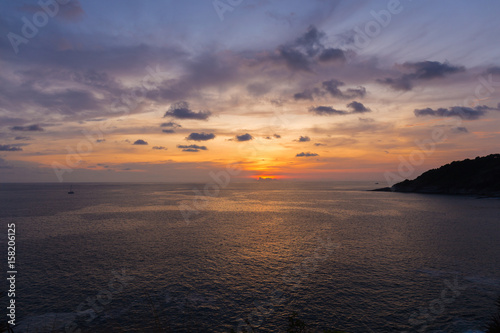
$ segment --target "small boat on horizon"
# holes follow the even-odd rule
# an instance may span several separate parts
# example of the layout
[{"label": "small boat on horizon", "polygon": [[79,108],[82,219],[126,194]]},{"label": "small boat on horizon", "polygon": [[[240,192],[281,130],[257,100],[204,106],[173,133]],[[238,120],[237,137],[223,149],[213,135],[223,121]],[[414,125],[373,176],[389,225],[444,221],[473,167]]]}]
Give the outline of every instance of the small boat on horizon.
[{"label": "small boat on horizon", "polygon": [[70,189],[68,193],[69,194],[74,194],[74,191],[72,189],[72,185],[70,185]]}]

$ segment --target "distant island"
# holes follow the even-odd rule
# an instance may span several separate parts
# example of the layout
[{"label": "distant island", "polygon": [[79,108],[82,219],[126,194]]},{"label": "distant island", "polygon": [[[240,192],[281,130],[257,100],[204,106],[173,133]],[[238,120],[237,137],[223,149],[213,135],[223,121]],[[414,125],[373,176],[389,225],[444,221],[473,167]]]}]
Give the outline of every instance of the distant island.
[{"label": "distant island", "polygon": [[492,154],[484,157],[476,157],[474,160],[466,159],[462,161],[455,161],[440,167],[440,168],[427,171],[412,181],[407,179],[390,187],[373,190],[377,191],[409,192],[418,193],[453,194],[466,195],[475,195],[500,197],[500,154]]}]

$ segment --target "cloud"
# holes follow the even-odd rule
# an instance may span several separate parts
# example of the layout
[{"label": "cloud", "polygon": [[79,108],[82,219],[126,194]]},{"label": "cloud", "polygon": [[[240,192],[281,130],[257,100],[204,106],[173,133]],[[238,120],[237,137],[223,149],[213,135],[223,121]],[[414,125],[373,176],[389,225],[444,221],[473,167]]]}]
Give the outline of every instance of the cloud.
[{"label": "cloud", "polygon": [[280,46],[278,47],[277,51],[279,59],[283,61],[290,70],[297,71],[302,71],[311,72],[311,66],[318,62],[326,63],[331,62],[345,62],[346,58],[345,53],[343,50],[335,48],[326,48],[322,42],[326,35],[324,32],[320,31],[314,26],[311,25],[305,33],[294,41]]},{"label": "cloud", "polygon": [[37,124],[32,124],[34,125],[20,126],[14,126],[10,128],[11,130],[16,131],[44,131],[44,129]]},{"label": "cloud", "polygon": [[297,140],[295,141],[302,142],[308,142],[312,140],[307,136],[299,136],[301,137]]},{"label": "cloud", "polygon": [[313,94],[314,94],[313,90],[308,89],[304,91],[294,94],[293,98],[296,100],[314,100]]},{"label": "cloud", "polygon": [[23,136],[17,136],[13,139],[16,140],[31,140],[31,137]]},{"label": "cloud", "polygon": [[97,138],[96,143],[101,143],[107,141],[104,139],[98,139]]},{"label": "cloud", "polygon": [[318,115],[345,115],[349,113],[346,111],[341,110],[337,110],[331,107],[327,106],[320,106],[316,107],[312,107],[308,110]]},{"label": "cloud", "polygon": [[12,145],[0,145],[0,151],[22,151],[23,149],[19,147]]},{"label": "cloud", "polygon": [[325,90],[333,97],[345,99],[349,99],[359,97],[364,97],[366,94],[366,90],[364,87],[350,88],[345,91],[347,92],[343,92],[338,88],[345,85],[345,83],[335,79],[331,79],[331,80],[322,82],[322,86],[324,90]]},{"label": "cloud", "polygon": [[247,133],[242,135],[236,136],[236,141],[241,142],[253,140],[253,137],[249,134]]},{"label": "cloud", "polygon": [[165,114],[164,117],[171,117],[179,119],[188,119],[207,120],[211,115],[211,111],[203,111],[195,112],[189,109],[189,105],[186,101],[183,101],[172,104],[169,109]]},{"label": "cloud", "polygon": [[338,61],[345,62],[346,60],[345,52],[343,50],[334,48],[329,48],[324,50],[323,51],[320,55],[319,54],[318,60],[322,62],[331,62]]},{"label": "cloud", "polygon": [[201,132],[203,133],[192,133],[187,137],[186,138],[187,140],[200,141],[206,141],[211,140],[215,138],[215,134],[211,133],[207,133]]},{"label": "cloud", "polygon": [[148,142],[145,141],[141,139],[137,140],[132,144],[135,145],[148,145]]},{"label": "cloud", "polygon": [[297,156],[295,157],[311,157],[320,156],[317,153],[303,152],[295,155]]},{"label": "cloud", "polygon": [[465,127],[454,127],[456,128],[452,128],[452,132],[455,133],[469,133],[468,129]]},{"label": "cloud", "polygon": [[167,150],[167,148],[162,146],[153,146],[152,149],[157,150]]},{"label": "cloud", "polygon": [[168,134],[173,133],[174,133],[176,132],[172,129],[163,129],[162,132],[165,133],[170,133]]},{"label": "cloud", "polygon": [[351,111],[339,110],[333,108],[329,106],[324,106],[312,107],[308,110],[318,115],[345,115],[370,112],[372,111],[361,103],[356,101],[354,101],[348,104],[347,103],[347,107],[352,110]]},{"label": "cloud", "polygon": [[181,125],[174,122],[166,122],[168,123],[163,123],[159,126],[161,127],[165,127],[178,128],[182,127]]},{"label": "cloud", "polygon": [[311,89],[307,89],[301,92],[294,94],[293,98],[296,100],[314,100],[314,96],[323,96],[327,93],[331,96],[336,98],[343,99],[363,98],[366,94],[366,88],[361,86],[354,88],[349,88],[344,90],[346,91],[342,91],[338,88],[346,85],[341,81],[334,79],[330,79],[332,80],[323,81],[321,87],[322,88],[315,87]]},{"label": "cloud", "polygon": [[413,81],[422,80],[429,80],[437,78],[442,78],[449,75],[465,71],[465,67],[461,66],[454,66],[447,63],[442,63],[435,61],[425,61],[421,62],[405,62],[404,64],[395,66],[404,74],[397,78],[391,78],[377,79],[376,81],[379,83],[390,86],[392,89],[402,91],[410,91],[413,87]]},{"label": "cloud", "polygon": [[275,134],[271,135],[273,136],[269,136],[265,137],[265,139],[270,140],[274,139],[272,138],[280,139],[281,137],[281,135]]},{"label": "cloud", "polygon": [[352,109],[351,113],[361,113],[370,112],[371,110],[365,107],[362,103],[355,101],[353,101],[347,105],[347,107]]},{"label": "cloud", "polygon": [[314,143],[315,146],[327,146],[325,144],[321,143]]},{"label": "cloud", "polygon": [[206,146],[190,145],[179,145],[176,147],[183,150],[181,151],[188,152],[198,152],[201,150],[208,150]]},{"label": "cloud", "polygon": [[415,109],[414,113],[416,117],[428,116],[441,117],[458,117],[465,120],[476,120],[484,116],[490,110],[494,110],[498,111],[498,108],[492,108],[484,105],[482,106],[477,106],[474,108],[467,107],[455,106],[448,108],[439,108],[435,110],[430,108],[422,109]]},{"label": "cloud", "polygon": [[413,72],[411,75],[416,79],[426,80],[443,77],[447,75],[465,71],[465,68],[462,66],[453,66],[446,63],[442,63],[435,61],[425,61],[421,62],[417,62],[413,63],[407,62],[402,65],[403,69],[412,70]]}]

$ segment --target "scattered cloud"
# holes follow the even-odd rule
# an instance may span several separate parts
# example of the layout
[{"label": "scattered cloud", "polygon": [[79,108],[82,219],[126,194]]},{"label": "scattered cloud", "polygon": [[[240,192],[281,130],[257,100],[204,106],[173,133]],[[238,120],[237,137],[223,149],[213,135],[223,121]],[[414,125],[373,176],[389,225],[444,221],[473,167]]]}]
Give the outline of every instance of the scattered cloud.
[{"label": "scattered cloud", "polygon": [[465,67],[452,65],[435,61],[424,61],[422,62],[406,62],[401,65],[396,65],[397,69],[404,74],[396,78],[391,78],[377,79],[377,82],[389,86],[394,90],[401,91],[407,91],[412,90],[414,81],[421,80],[429,80],[437,78],[442,78],[449,75],[465,71]]},{"label": "scattered cloud", "polygon": [[320,31],[314,26],[310,26],[303,36],[298,37],[295,41],[279,46],[277,50],[278,58],[285,63],[288,68],[293,71],[300,71],[311,72],[311,65],[318,63],[328,63],[335,62],[344,63],[346,59],[345,53],[342,49],[334,48],[328,48],[322,43],[326,36],[324,32]]},{"label": "scattered cloud", "polygon": [[448,108],[442,108],[434,109],[430,108],[422,109],[415,109],[414,112],[415,116],[420,117],[426,116],[443,117],[458,117],[465,120],[476,120],[484,116],[490,110],[498,110],[498,108],[492,108],[484,105],[482,106],[477,106],[473,108],[467,107],[455,106]]},{"label": "scattered cloud", "polygon": [[11,130],[16,131],[44,131],[44,129],[37,124],[32,124],[34,125],[20,126],[14,126],[10,128]]},{"label": "scattered cloud", "polygon": [[164,117],[171,117],[179,119],[186,119],[207,120],[211,115],[211,111],[203,111],[195,112],[190,109],[188,102],[182,101],[172,104],[169,109],[165,114]]},{"label": "scattered cloud", "polygon": [[454,127],[456,128],[452,128],[452,132],[455,133],[469,133],[468,129],[465,127]]},{"label": "scattered cloud", "polygon": [[188,152],[198,152],[201,150],[208,150],[206,146],[190,145],[179,145],[176,147],[183,150],[181,151]]},{"label": "scattered cloud", "polygon": [[137,140],[132,144],[135,145],[148,145],[148,142],[145,141],[141,139]]},{"label": "scattered cloud", "polygon": [[316,153],[304,152],[300,152],[302,153],[296,154],[296,157],[311,157],[320,156]]},{"label": "scattered cloud", "polygon": [[370,112],[371,110],[365,107],[362,103],[355,101],[354,101],[350,103],[346,106],[352,110],[351,113],[361,113]]},{"label": "scattered cloud", "polygon": [[98,139],[97,138],[96,143],[101,143],[107,141],[104,139]]},{"label": "scattered cloud", "polygon": [[165,122],[167,123],[163,123],[159,126],[161,127],[178,128],[183,127],[179,124],[174,122]]},{"label": "scattered cloud", "polygon": [[165,133],[172,134],[170,133],[174,133],[176,132],[172,129],[163,129],[162,132]]},{"label": "scattered cloud", "polygon": [[16,140],[31,140],[31,137],[23,136],[17,136],[13,139]]},{"label": "scattered cloud", "polygon": [[265,139],[270,140],[274,139],[272,138],[279,139],[281,138],[281,135],[275,134],[271,135],[273,136],[269,136],[265,137]]},{"label": "scattered cloud", "polygon": [[13,145],[0,145],[0,151],[11,151],[9,152],[18,151],[22,151],[23,149],[17,146]]},{"label": "scattered cloud", "polygon": [[187,137],[186,138],[187,140],[200,141],[206,141],[211,140],[215,138],[215,134],[211,133],[207,133],[201,132],[203,133],[192,133]]},{"label": "scattered cloud", "polygon": [[299,136],[301,137],[297,140],[295,141],[302,142],[308,142],[312,140],[307,136]]},{"label": "scattered cloud", "polygon": [[333,109],[335,108],[328,106],[324,106],[310,107],[309,111],[318,115],[345,115],[363,113],[370,112],[371,110],[363,105],[363,104],[359,102],[354,101],[346,105],[351,110],[349,111]]},{"label": "scattered cloud", "polygon": [[236,136],[236,141],[241,142],[253,140],[253,135],[252,137],[251,135],[247,133],[242,135]]},{"label": "scattered cloud", "polygon": [[152,149],[157,150],[167,150],[167,148],[162,146],[153,146]]},{"label": "scattered cloud", "polygon": [[293,95],[294,100],[314,100],[315,95],[320,97],[328,94],[332,97],[341,99],[345,99],[362,98],[366,96],[366,88],[362,86],[359,86],[355,88],[348,88],[343,91],[339,88],[345,86],[345,83],[336,79],[330,79],[332,80],[323,81],[320,88],[316,87],[302,91]]}]

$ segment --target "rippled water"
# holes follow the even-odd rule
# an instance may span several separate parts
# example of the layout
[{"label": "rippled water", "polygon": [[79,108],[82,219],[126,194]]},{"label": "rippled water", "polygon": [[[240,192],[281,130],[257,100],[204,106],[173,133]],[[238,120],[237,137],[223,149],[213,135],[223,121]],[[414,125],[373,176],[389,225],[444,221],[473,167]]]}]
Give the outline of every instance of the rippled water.
[{"label": "rippled water", "polygon": [[84,332],[154,332],[157,326],[176,332],[227,332],[232,329],[244,331],[281,332],[286,330],[288,317],[294,312],[312,328],[335,328],[351,332],[415,332],[424,328],[430,332],[470,332],[481,329],[495,311],[494,302],[500,291],[500,199],[374,192],[363,191],[378,185],[363,183],[282,183],[278,181],[230,185],[209,197],[196,196],[193,187],[203,192],[203,184],[75,184],[75,195],[67,195],[68,186],[59,184],[1,184],[0,189],[1,215],[3,223],[2,244],[5,249],[6,223],[17,223],[17,332],[73,331],[76,326]]}]

